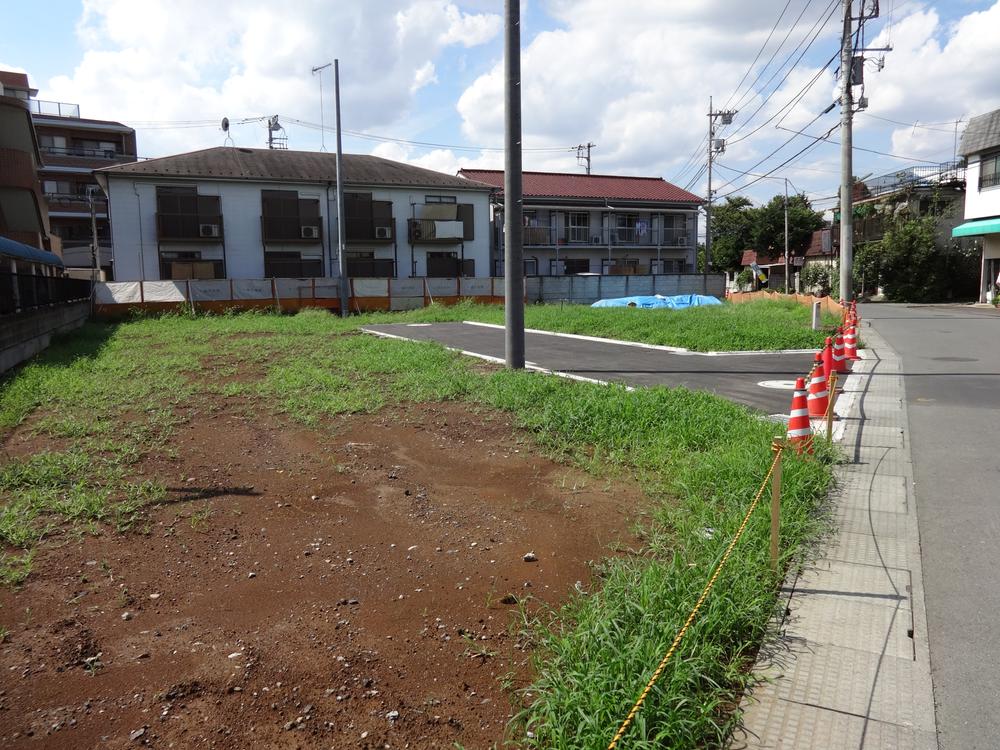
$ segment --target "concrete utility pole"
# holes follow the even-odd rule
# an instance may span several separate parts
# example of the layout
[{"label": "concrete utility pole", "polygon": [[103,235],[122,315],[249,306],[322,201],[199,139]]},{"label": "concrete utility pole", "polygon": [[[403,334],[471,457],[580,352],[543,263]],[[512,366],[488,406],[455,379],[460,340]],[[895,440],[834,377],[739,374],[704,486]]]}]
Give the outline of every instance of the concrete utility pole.
[{"label": "concrete utility pole", "polygon": [[[586,144],[581,144],[576,147],[577,153],[578,164],[584,163],[587,175],[591,175],[591,149],[598,145],[588,141]],[[583,151],[587,151],[584,157]]]},{"label": "concrete utility pole", "polygon": [[790,270],[789,247],[789,228],[788,179],[784,177],[784,264],[785,286],[785,294],[788,294],[790,290]]},{"label": "concrete utility pole", "polygon": [[505,353],[507,368],[524,369],[525,363],[523,250],[522,203],[522,153],[520,47],[520,0],[505,0],[505,162],[504,185],[504,260],[505,282]]},{"label": "concrete utility pole", "polygon": [[852,20],[852,0],[843,0],[843,24],[840,68],[841,78],[841,175],[840,202],[840,297],[844,300],[851,300],[853,296],[852,274],[853,268],[853,198],[852,125],[853,107],[851,83],[853,68]]},{"label": "concrete utility pole", "polygon": [[713,111],[713,103],[711,95],[708,115],[709,121],[708,137],[707,190],[707,202],[705,207],[706,219],[705,258],[703,272],[706,276],[710,272],[711,262],[711,210],[713,198],[712,181],[712,168],[714,155],[725,151],[725,140],[715,138],[715,118],[721,118],[724,125],[730,124],[737,111]]},{"label": "concrete utility pole", "polygon": [[339,59],[334,59],[336,134],[336,186],[338,255],[340,311],[342,317],[347,317],[349,309],[347,266],[345,252],[344,221],[344,203],[343,188],[341,114],[339,76]]}]

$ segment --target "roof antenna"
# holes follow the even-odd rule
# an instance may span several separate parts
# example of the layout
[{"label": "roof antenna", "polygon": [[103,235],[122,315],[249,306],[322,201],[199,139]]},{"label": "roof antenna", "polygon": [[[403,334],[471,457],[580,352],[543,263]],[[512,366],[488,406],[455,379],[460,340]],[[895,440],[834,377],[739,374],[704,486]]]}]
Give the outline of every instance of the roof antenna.
[{"label": "roof antenna", "polygon": [[[277,114],[268,118],[267,122],[268,134],[268,148],[271,150],[287,150],[287,136],[279,121],[279,117]],[[280,132],[280,136],[275,134]]]},{"label": "roof antenna", "polygon": [[223,117],[220,125],[223,132],[226,134],[223,146],[229,145],[234,146],[236,145],[231,137],[230,130],[230,123],[228,117]]}]

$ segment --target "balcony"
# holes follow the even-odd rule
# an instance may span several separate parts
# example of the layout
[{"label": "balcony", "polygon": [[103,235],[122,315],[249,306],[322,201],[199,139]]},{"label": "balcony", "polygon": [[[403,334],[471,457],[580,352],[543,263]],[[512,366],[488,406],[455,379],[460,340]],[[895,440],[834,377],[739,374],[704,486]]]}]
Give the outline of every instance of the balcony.
[{"label": "balcony", "polygon": [[396,274],[395,265],[395,261],[391,259],[383,259],[363,258],[355,259],[348,257],[346,261],[347,265],[347,276],[354,278],[395,278]]},{"label": "balcony", "polygon": [[663,229],[644,228],[634,225],[609,228],[570,227],[564,230],[555,228],[534,226],[524,227],[522,236],[524,247],[563,247],[606,248],[610,245],[614,247],[688,248],[693,246],[693,236],[688,230],[671,228]]},{"label": "balcony", "polygon": [[80,158],[114,160],[135,159],[135,155],[127,155],[115,149],[100,149],[71,146],[62,147],[58,146],[41,146],[39,150],[42,154],[49,155]]},{"label": "balcony", "polygon": [[221,243],[224,239],[224,231],[223,218],[221,214],[161,213],[156,214],[158,239],[162,242],[190,242]]},{"label": "balcony", "polygon": [[985,188],[994,187],[1000,185],[1000,171],[992,174],[981,174],[979,184],[980,188]]},{"label": "balcony", "polygon": [[265,243],[271,242],[292,243],[308,243],[313,244],[322,242],[322,223],[319,217],[311,219],[299,217],[261,216],[262,237]]},{"label": "balcony", "polygon": [[30,112],[37,115],[73,118],[80,118],[80,109],[78,104],[67,103],[43,100],[31,99],[28,103]]}]

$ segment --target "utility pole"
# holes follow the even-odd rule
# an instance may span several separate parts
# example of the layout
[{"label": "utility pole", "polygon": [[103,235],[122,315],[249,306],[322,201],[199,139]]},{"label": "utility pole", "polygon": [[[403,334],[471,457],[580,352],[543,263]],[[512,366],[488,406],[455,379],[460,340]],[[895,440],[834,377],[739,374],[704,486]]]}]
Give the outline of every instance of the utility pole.
[{"label": "utility pole", "polygon": [[326,152],[325,143],[325,125],[324,114],[323,95],[322,74],[323,70],[330,67],[332,63],[328,63],[323,65],[315,67],[311,69],[313,75],[319,75],[320,107],[320,120],[321,146],[320,151]]},{"label": "utility pole", "polygon": [[505,161],[504,184],[504,260],[505,282],[505,353],[507,368],[523,369],[525,365],[524,304],[522,201],[522,147],[520,45],[520,0],[505,0]]},{"label": "utility pole", "polygon": [[708,181],[707,202],[705,207],[706,219],[705,258],[703,272],[707,276],[711,266],[711,210],[713,198],[712,181],[712,167],[714,155],[725,151],[725,139],[715,139],[715,118],[720,118],[723,125],[731,124],[736,111],[714,111],[711,95],[708,116],[709,120],[708,139],[708,152],[707,177]]},{"label": "utility pole", "polygon": [[[587,176],[591,174],[591,148],[598,146],[596,144],[589,142],[585,144],[581,144],[576,147],[578,164],[585,163],[586,172]],[[582,154],[585,149],[586,151],[586,155]]]},{"label": "utility pole", "polygon": [[335,89],[336,137],[336,186],[338,251],[339,289],[340,309],[341,317],[348,317],[349,310],[347,266],[345,251],[343,178],[342,165],[342,141],[339,72],[339,60],[335,58],[334,63]]},{"label": "utility pole", "polygon": [[790,285],[789,281],[790,277],[789,240],[789,226],[788,179],[784,177],[784,264],[785,286],[785,294],[789,294],[790,290]]},{"label": "utility pole", "polygon": [[99,278],[99,244],[97,232],[96,213],[95,188],[88,189],[88,196],[90,212],[91,230],[91,253],[92,257],[91,294],[91,311],[93,314],[96,301],[96,284]]},{"label": "utility pole", "polygon": [[843,24],[840,68],[841,78],[841,175],[840,202],[840,298],[849,301],[853,298],[852,280],[853,260],[853,204],[852,125],[853,107],[851,83],[853,68],[852,21],[852,10],[853,0],[843,0]]}]

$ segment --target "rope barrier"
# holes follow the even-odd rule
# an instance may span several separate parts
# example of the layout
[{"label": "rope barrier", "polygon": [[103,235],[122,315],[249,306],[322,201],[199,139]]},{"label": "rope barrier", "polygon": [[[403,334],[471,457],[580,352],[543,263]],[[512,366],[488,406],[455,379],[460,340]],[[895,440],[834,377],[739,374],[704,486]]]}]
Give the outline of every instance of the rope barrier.
[{"label": "rope barrier", "polygon": [[783,448],[776,448],[774,457],[766,475],[737,531],[680,630],[615,735],[606,750],[614,750],[638,713],[647,697],[664,670],[694,620],[747,526],[751,517],[763,494],[782,454]]}]

